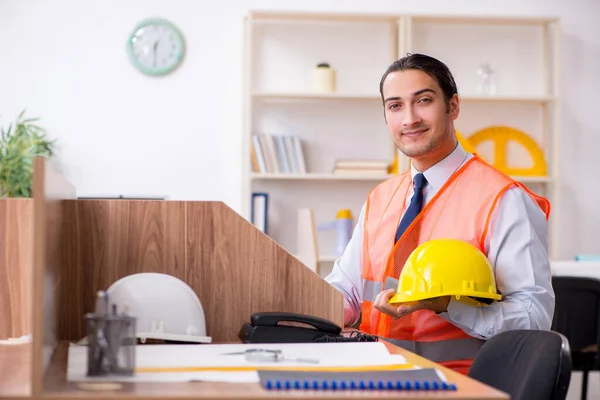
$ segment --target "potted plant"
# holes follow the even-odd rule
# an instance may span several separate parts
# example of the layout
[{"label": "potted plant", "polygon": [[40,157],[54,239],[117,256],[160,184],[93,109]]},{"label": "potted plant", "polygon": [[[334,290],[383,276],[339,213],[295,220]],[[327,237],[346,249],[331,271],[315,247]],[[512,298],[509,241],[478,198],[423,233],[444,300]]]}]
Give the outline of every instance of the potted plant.
[{"label": "potted plant", "polygon": [[19,114],[14,124],[10,124],[7,129],[1,128],[0,145],[0,197],[7,198],[12,198],[16,197],[25,198],[31,197],[32,187],[33,161],[36,156],[52,157],[55,152],[55,141],[48,139],[46,131],[36,124],[39,118],[24,118],[25,110]]}]

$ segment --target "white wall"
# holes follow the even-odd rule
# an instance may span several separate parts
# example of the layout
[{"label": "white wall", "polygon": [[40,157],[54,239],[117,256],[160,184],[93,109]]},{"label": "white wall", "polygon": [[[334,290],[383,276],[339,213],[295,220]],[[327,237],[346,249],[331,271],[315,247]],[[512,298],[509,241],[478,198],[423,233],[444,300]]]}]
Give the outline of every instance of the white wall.
[{"label": "white wall", "polygon": [[[171,199],[222,200],[238,211],[241,207],[241,170],[239,145],[242,125],[242,18],[248,9],[282,9],[357,12],[395,12],[561,16],[563,28],[563,126],[561,175],[562,201],[561,225],[564,231],[561,256],[568,259],[581,252],[600,252],[600,209],[596,206],[600,193],[599,168],[600,128],[595,119],[600,101],[600,28],[597,20],[600,15],[600,0],[508,0],[495,2],[475,0],[431,0],[427,2],[388,0],[219,1],[143,0],[116,1],[44,0],[0,0],[0,124],[5,126],[24,107],[30,115],[43,117],[41,122],[60,142],[59,162],[64,174],[79,188],[79,195],[166,195]],[[171,20],[181,28],[187,41],[188,51],[183,66],[173,75],[157,79],[142,76],[127,62],[124,43],[134,25],[147,16],[162,16]],[[597,374],[590,379],[590,399],[599,393]],[[569,398],[577,399],[579,376],[575,375]]]},{"label": "white wall", "polygon": [[[600,128],[593,119],[600,100],[600,27],[597,23],[600,7],[599,0],[554,0],[486,2],[471,0],[414,2],[393,0],[349,1],[330,0],[276,1],[184,1],[130,0],[78,1],[74,0],[30,1],[0,0],[0,124],[5,126],[24,107],[30,115],[43,117],[41,122],[60,142],[59,166],[79,190],[79,195],[167,196],[171,199],[200,200],[223,200],[237,211],[241,209],[241,167],[239,146],[242,126],[242,74],[243,16],[250,9],[281,9],[384,13],[393,12],[561,16],[563,28],[563,126],[561,180],[563,198],[560,224],[564,232],[560,257],[572,258],[575,253],[600,252],[600,209],[595,206],[600,193],[597,152],[600,147]],[[179,26],[186,38],[188,49],[184,65],[170,77],[152,78],[141,75],[127,61],[124,43],[135,24],[148,16],[166,17]]]}]

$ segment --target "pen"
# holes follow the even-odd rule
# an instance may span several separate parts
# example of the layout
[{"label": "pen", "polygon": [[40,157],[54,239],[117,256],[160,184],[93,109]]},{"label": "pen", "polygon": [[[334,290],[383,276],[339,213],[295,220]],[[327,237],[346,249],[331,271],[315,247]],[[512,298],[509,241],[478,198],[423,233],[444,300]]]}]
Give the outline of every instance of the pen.
[{"label": "pen", "polygon": [[105,330],[106,317],[108,316],[108,294],[104,291],[98,291],[97,294],[95,311],[96,317],[96,347],[96,371],[101,374],[103,370],[104,360],[107,355],[106,353],[107,349],[107,343],[104,330]]},{"label": "pen", "polygon": [[97,295],[95,313],[99,316],[108,316],[108,294],[104,291],[97,291]]}]

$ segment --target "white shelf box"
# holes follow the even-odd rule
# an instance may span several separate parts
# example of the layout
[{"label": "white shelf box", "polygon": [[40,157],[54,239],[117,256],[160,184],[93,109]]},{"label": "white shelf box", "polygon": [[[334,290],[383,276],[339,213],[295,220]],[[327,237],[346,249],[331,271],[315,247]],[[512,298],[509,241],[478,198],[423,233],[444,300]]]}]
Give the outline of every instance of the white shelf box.
[{"label": "white shelf box", "polygon": [[334,93],[322,93],[300,92],[295,93],[291,92],[287,93],[283,92],[258,92],[253,94],[253,97],[258,100],[269,101],[283,101],[287,100],[296,101],[314,100],[337,101],[377,101],[381,102],[381,97],[377,94],[356,94]]},{"label": "white shelf box", "polygon": [[383,117],[383,108],[379,101],[359,102],[355,101],[343,102],[329,102],[325,104],[319,101],[285,102],[254,103],[251,130],[252,134],[293,135],[301,139],[307,174],[332,174],[336,160],[344,159],[373,160],[384,160],[391,163],[395,153],[393,145]]},{"label": "white shelf box", "polygon": [[[519,99],[522,95],[529,99],[549,99],[553,92],[551,82],[551,71],[548,61],[552,61],[547,28],[554,20],[546,18],[496,18],[474,17],[446,17],[412,16],[410,20],[408,32],[409,39],[406,48],[408,52],[428,54],[445,62],[453,73],[460,93],[467,97],[475,98],[482,97],[477,88],[480,78],[476,72],[481,64],[488,63],[493,71],[491,78],[495,85],[497,95],[509,99]],[[452,38],[453,45],[449,45],[448,38]]]},{"label": "white shelf box", "polygon": [[389,63],[395,55],[397,46],[396,25],[388,20],[357,21],[332,25],[326,20],[301,23],[253,24],[252,41],[251,80],[250,91],[261,93],[305,93],[311,91],[311,77],[313,71],[319,63],[328,63],[336,74],[336,93],[370,93],[377,85],[383,72],[381,66]]},{"label": "white shelf box", "polygon": [[476,95],[460,96],[461,102],[470,103],[475,103],[479,102],[484,103],[509,103],[522,104],[545,105],[550,103],[554,103],[556,100],[554,97],[548,96],[499,96],[496,95],[492,96]]},{"label": "white shelf box", "polygon": [[341,257],[342,256],[332,255],[331,254],[329,255],[326,254],[324,255],[319,256],[319,262],[326,263],[334,263],[337,259]]},{"label": "white shelf box", "polygon": [[540,184],[551,183],[553,182],[553,178],[549,176],[512,176],[512,178],[520,182],[525,184],[532,183],[538,183]]},{"label": "white shelf box", "polygon": [[251,173],[251,179],[256,180],[306,180],[308,181],[313,180],[344,181],[383,181],[394,176],[387,174],[383,175],[369,174],[335,174],[319,173],[297,174],[288,174],[284,173],[274,174]]}]

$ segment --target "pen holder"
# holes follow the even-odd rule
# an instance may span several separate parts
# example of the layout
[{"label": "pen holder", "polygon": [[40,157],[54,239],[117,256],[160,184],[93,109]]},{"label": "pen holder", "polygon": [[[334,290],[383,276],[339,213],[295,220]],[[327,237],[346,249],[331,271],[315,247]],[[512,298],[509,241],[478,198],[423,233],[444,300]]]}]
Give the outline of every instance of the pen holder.
[{"label": "pen holder", "polygon": [[88,349],[87,376],[105,376],[109,375],[130,376],[134,374],[135,366],[136,326],[136,318],[125,315],[114,315],[90,314],[85,315],[87,332]]}]

